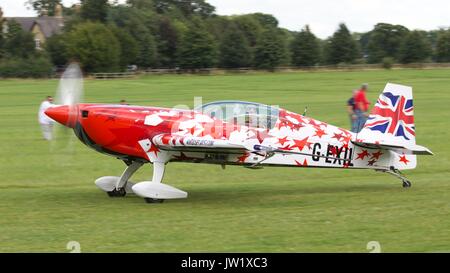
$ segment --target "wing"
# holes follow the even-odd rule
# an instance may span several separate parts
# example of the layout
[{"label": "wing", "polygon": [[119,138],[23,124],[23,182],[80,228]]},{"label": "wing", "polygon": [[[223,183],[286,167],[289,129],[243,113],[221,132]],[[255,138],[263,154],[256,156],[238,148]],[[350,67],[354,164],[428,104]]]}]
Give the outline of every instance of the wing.
[{"label": "wing", "polygon": [[151,141],[156,145],[162,150],[172,151],[195,152],[214,152],[219,153],[223,152],[241,154],[247,150],[244,144],[237,143],[233,143],[226,139],[214,139],[210,137],[179,136],[170,134],[162,134],[155,136]]},{"label": "wing", "polygon": [[210,137],[205,137],[179,136],[168,134],[161,134],[156,136],[152,139],[154,144],[158,146],[162,150],[172,151],[193,152],[224,153],[230,153],[241,154],[244,152],[251,152],[259,155],[276,154],[295,154],[332,159],[343,159],[341,158],[333,157],[321,155],[317,155],[308,153],[288,151],[276,148],[277,147],[264,146],[254,143],[254,141],[235,142],[225,139],[213,139]]}]

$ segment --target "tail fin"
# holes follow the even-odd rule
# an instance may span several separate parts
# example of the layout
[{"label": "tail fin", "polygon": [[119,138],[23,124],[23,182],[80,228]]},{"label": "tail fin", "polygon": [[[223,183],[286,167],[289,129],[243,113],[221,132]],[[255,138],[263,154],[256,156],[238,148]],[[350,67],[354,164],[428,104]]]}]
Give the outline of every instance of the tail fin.
[{"label": "tail fin", "polygon": [[405,86],[396,84],[388,83],[378,99],[362,130],[357,136],[356,144],[365,144],[368,146],[376,146],[388,149],[403,149],[412,154],[433,154],[426,148],[415,144],[416,143],[413,104],[412,87]]}]

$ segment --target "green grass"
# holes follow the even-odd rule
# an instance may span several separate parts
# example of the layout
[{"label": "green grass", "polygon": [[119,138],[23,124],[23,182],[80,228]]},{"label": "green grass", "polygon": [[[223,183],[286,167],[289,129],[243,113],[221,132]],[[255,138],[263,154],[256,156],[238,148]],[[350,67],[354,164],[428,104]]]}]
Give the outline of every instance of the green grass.
[{"label": "green grass", "polygon": [[[450,146],[448,142],[450,135],[450,70],[395,70],[389,71],[299,73],[210,76],[152,76],[126,80],[88,80],[85,84],[85,101],[115,103],[124,98],[134,104],[161,106],[193,105],[193,96],[202,96],[205,102],[224,99],[247,100],[279,105],[284,108],[301,113],[308,106],[308,115],[348,129],[345,104],[353,89],[363,82],[370,83],[369,99],[374,102],[387,81],[414,86],[417,141],[435,152],[434,157],[420,157],[418,168],[407,173],[414,185],[405,191],[397,178],[367,170],[344,170],[277,168],[251,170],[240,167],[228,167],[224,171],[217,165],[169,164],[164,182],[189,192],[189,198],[157,204],[147,204],[135,195],[112,200],[94,186],[94,179],[106,175],[119,175],[124,169],[123,163],[89,149],[71,137],[71,132],[60,132],[58,141],[50,144],[42,140],[37,122],[37,108],[45,95],[55,93],[57,80],[0,80],[0,252],[66,252],[67,241],[79,241],[83,252],[366,252],[368,241],[380,241],[382,252],[433,252],[450,251]],[[133,177],[133,181],[150,180],[152,172],[148,164]]]}]

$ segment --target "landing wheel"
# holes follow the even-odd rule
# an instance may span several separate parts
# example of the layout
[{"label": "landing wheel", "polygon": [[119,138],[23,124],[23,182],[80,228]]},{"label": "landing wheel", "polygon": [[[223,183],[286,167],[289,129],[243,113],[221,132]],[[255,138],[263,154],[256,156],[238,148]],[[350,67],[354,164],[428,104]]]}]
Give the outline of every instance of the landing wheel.
[{"label": "landing wheel", "polygon": [[411,183],[411,182],[407,180],[403,180],[403,185],[402,183],[403,188],[410,188],[412,184]]},{"label": "landing wheel", "polygon": [[112,191],[107,192],[108,196],[111,197],[124,197],[126,195],[126,191],[125,188],[118,188],[120,189],[115,189]]},{"label": "landing wheel", "polygon": [[146,203],[163,203],[164,201],[164,199],[147,198],[145,198],[145,199]]}]

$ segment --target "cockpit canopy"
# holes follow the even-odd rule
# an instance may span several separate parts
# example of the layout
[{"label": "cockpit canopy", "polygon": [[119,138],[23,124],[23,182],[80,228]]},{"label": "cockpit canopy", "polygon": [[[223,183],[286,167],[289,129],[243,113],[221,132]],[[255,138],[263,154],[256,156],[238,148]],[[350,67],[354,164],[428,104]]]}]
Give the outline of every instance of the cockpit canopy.
[{"label": "cockpit canopy", "polygon": [[195,109],[209,116],[214,117],[223,121],[244,126],[257,128],[272,129],[277,121],[279,112],[278,108],[262,104],[250,102],[236,101],[218,101],[205,104]]}]

